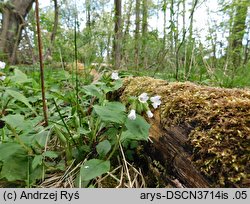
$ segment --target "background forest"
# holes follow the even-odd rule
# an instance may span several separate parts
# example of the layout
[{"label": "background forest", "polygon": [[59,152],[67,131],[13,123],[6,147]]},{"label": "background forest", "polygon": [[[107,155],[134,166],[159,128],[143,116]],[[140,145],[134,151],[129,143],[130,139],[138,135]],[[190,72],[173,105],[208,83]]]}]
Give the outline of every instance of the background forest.
[{"label": "background forest", "polygon": [[[45,60],[50,65],[56,62],[74,62],[74,38],[76,38],[78,61],[82,63],[87,67],[93,63],[102,63],[113,64],[115,69],[124,69],[170,80],[188,80],[228,87],[249,85],[249,32],[250,28],[249,5],[248,0],[223,0],[219,1],[207,0],[189,0],[173,1],[169,0],[115,1],[102,0],[98,1],[78,1],[80,2],[54,0],[48,5],[40,3],[45,6],[41,8],[41,26]],[[31,6],[33,1],[7,1],[1,3],[2,19],[1,39],[0,44],[1,59],[6,59],[11,64],[19,63],[26,64],[34,64],[38,62],[35,14],[34,10]],[[15,12],[21,12],[22,8],[27,8],[18,17]],[[14,30],[9,31],[10,26],[14,26]],[[6,18],[10,15],[10,21]],[[12,11],[12,15],[7,13]]]},{"label": "background forest", "polygon": [[[36,0],[0,0],[0,187],[128,187],[162,187],[158,181],[149,184],[144,181],[143,170],[135,165],[140,144],[148,140],[150,124],[142,116],[154,117],[149,108],[161,106],[160,96],[131,96],[126,104],[120,103],[114,94],[124,85],[122,79],[128,76],[148,76],[169,81],[190,81],[204,85],[231,88],[250,88],[250,1],[246,0],[122,0],[85,0],[81,1],[63,0],[39,1],[39,8]],[[216,186],[232,186],[245,178],[243,173],[220,183]],[[134,109],[140,109],[135,116]]]}]

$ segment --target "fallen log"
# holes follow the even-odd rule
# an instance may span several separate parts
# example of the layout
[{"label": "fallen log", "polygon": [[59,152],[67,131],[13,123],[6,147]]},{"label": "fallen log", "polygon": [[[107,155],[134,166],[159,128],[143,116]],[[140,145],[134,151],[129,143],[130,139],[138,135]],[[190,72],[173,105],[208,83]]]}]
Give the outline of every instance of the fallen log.
[{"label": "fallen log", "polygon": [[[196,85],[188,82],[184,83],[175,82],[169,83],[163,80],[155,79],[148,77],[133,77],[124,79],[124,85],[121,90],[121,101],[127,104],[129,96],[138,96],[145,91],[149,96],[160,95],[162,102],[161,106],[154,111],[154,117],[146,120],[151,124],[150,133],[150,138],[153,142],[145,153],[149,155],[153,159],[158,161],[186,187],[250,187],[250,91],[239,89],[227,89]],[[151,151],[153,147],[155,150]]]}]

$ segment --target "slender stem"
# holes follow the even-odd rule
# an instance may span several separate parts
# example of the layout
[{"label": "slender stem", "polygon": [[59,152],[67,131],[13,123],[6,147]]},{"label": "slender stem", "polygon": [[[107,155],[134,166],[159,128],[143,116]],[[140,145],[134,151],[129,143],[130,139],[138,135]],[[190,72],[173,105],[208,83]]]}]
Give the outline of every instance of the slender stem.
[{"label": "slender stem", "polygon": [[65,121],[62,115],[56,102],[54,98],[53,101],[56,107],[56,109],[60,117],[60,118],[62,121],[64,125],[64,126],[66,129],[71,139],[78,150],[79,151],[80,151],[78,146],[75,140],[74,140],[73,136],[70,131],[68,126]]},{"label": "slender stem", "polygon": [[78,71],[78,61],[77,44],[77,36],[78,20],[77,11],[76,0],[75,2],[75,16],[74,33],[74,43],[75,59],[75,69],[76,79],[75,83],[76,91],[76,108],[77,114],[79,118],[80,126],[81,128],[81,118],[79,108],[79,88]]},{"label": "slender stem", "polygon": [[47,126],[48,126],[48,120],[47,109],[45,93],[44,78],[44,68],[43,63],[42,46],[41,35],[40,26],[39,9],[39,5],[38,0],[36,0],[36,8],[35,6],[36,16],[37,29],[38,41],[39,54],[40,68],[40,77],[41,81],[42,97],[43,107],[44,121],[44,125]]}]

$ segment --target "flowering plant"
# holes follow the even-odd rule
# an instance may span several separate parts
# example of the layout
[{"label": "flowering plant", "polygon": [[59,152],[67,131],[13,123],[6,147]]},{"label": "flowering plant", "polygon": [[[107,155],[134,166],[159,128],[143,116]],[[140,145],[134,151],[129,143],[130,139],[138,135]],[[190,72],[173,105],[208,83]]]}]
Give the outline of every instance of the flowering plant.
[{"label": "flowering plant", "polygon": [[[0,81],[4,81],[6,77],[4,74],[5,73],[0,72]],[[6,65],[6,63],[1,61],[0,62],[0,69],[4,69]]]},{"label": "flowering plant", "polygon": [[[139,115],[140,114],[143,112],[145,112],[146,113],[148,118],[152,118],[153,116],[153,114],[150,109],[149,106],[151,104],[153,107],[155,109],[159,107],[161,103],[161,96],[157,95],[149,98],[149,97],[147,93],[144,92],[137,97],[133,96],[129,98],[130,107],[130,111],[128,115],[128,118],[131,120],[135,120],[136,118],[136,111]],[[148,101],[150,99],[150,103],[149,105]]]}]

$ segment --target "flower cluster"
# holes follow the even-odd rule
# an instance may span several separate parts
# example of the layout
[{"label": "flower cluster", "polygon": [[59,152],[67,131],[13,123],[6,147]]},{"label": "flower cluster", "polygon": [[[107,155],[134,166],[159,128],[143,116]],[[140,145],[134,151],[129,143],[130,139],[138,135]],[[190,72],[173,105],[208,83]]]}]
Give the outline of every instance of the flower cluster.
[{"label": "flower cluster", "polygon": [[[151,104],[153,107],[155,109],[159,107],[161,103],[161,96],[157,95],[149,98],[148,94],[146,93],[142,93],[142,94],[137,97],[139,98],[134,98],[136,99],[132,101],[132,107],[130,113],[128,114],[128,118],[131,120],[135,120],[136,118],[136,109],[137,105],[139,105],[139,106],[141,110],[139,111],[145,111],[149,119],[153,117],[153,114],[149,108],[148,100],[150,99]],[[137,104],[136,105],[137,101],[139,101],[139,104]]]},{"label": "flower cluster", "polygon": [[120,78],[118,74],[118,72],[112,72],[111,77],[111,79],[115,80],[119,80]]},{"label": "flower cluster", "polygon": [[[0,69],[4,69],[6,65],[6,63],[1,61],[0,62]],[[6,76],[4,75],[0,75],[0,80],[3,81],[5,80]]]}]

